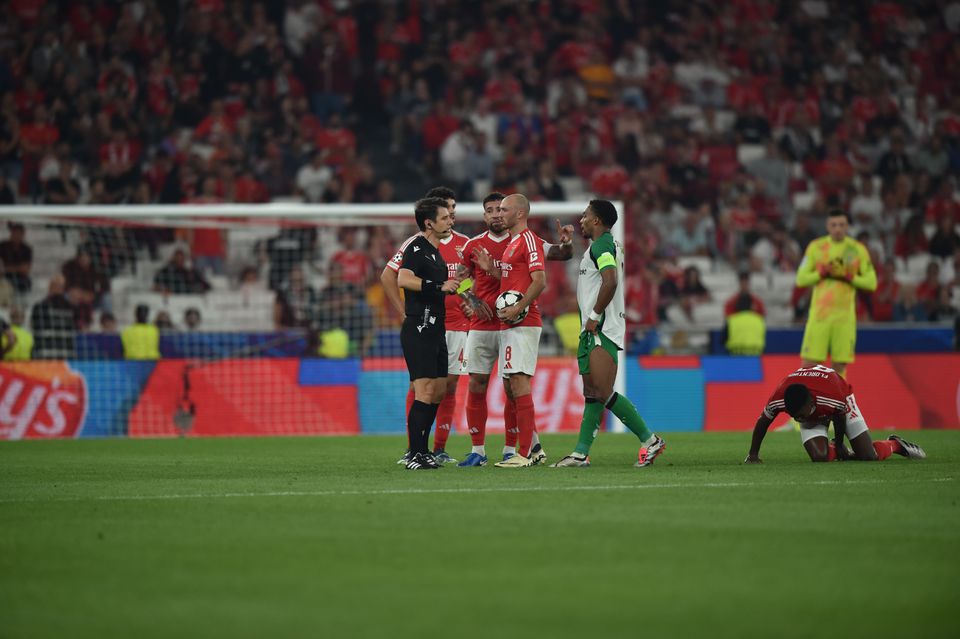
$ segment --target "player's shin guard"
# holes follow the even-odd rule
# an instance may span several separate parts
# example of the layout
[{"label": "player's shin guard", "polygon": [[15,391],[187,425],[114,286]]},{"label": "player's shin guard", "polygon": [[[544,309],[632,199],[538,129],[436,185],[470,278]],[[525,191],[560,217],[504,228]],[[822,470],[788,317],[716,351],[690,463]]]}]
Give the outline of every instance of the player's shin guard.
[{"label": "player's shin guard", "polygon": [[532,395],[528,394],[515,398],[517,424],[519,432],[518,441],[518,452],[523,457],[529,457],[532,444],[533,434],[535,426],[535,410]]},{"label": "player's shin guard", "polygon": [[434,439],[434,450],[444,450],[449,436],[455,411],[456,403],[456,394],[445,394],[437,409],[436,420],[437,424]]},{"label": "player's shin guard", "polygon": [[468,394],[466,409],[467,422],[473,446],[483,446],[485,442],[485,430],[487,418],[487,413],[486,392],[482,393],[474,393],[472,392]]},{"label": "player's shin guard", "polygon": [[605,407],[599,400],[592,398],[585,398],[585,403],[578,441],[574,451],[585,456],[588,455],[593,442],[598,433],[599,425],[603,415]]},{"label": "player's shin guard", "polygon": [[606,407],[631,431],[639,438],[641,442],[647,442],[654,435],[630,400],[614,392],[606,403]]},{"label": "player's shin guard", "polygon": [[517,410],[517,405],[515,400],[507,397],[505,402],[504,411],[505,437],[505,446],[510,447],[516,447],[519,433],[518,427]]}]

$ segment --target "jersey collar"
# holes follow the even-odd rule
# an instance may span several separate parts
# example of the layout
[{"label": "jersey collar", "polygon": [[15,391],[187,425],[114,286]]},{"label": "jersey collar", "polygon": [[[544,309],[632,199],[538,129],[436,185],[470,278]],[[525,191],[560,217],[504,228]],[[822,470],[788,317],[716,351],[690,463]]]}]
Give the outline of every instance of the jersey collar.
[{"label": "jersey collar", "polygon": [[492,232],[488,230],[487,233],[487,237],[491,240],[498,243],[507,240],[511,237],[509,232],[505,232],[500,236],[495,236]]}]

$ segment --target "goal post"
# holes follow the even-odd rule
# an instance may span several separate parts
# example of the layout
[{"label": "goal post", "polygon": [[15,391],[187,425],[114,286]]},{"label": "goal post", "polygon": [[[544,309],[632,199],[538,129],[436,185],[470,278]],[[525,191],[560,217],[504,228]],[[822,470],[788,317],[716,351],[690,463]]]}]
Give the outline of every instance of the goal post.
[{"label": "goal post", "polygon": [[[0,378],[0,438],[58,436],[123,436],[318,434],[402,432],[407,379],[398,342],[399,320],[378,291],[380,270],[402,241],[416,231],[412,204],[312,204],[278,201],[271,204],[4,206],[0,220],[22,225],[33,252],[29,289],[16,291],[1,316],[17,320],[35,341],[29,361],[3,362]],[[555,218],[575,226],[575,256],[567,263],[550,265],[548,273],[565,272],[564,298],[549,300],[535,400],[542,431],[572,430],[579,422],[579,384],[574,357],[565,352],[552,326],[552,314],[568,310],[584,245],[576,226],[585,202],[531,202],[531,225],[547,242],[556,242]],[[147,308],[147,324],[159,327],[160,360],[125,360],[122,332],[134,324],[138,306]],[[482,230],[482,203],[458,201],[456,230],[471,236]],[[200,281],[183,282],[163,275],[180,250]],[[492,433],[502,429],[502,391],[496,379],[490,392]],[[454,429],[464,433],[464,403],[460,400]],[[624,364],[617,379],[617,391],[625,393]],[[623,244],[623,222],[613,227],[615,238]]]}]

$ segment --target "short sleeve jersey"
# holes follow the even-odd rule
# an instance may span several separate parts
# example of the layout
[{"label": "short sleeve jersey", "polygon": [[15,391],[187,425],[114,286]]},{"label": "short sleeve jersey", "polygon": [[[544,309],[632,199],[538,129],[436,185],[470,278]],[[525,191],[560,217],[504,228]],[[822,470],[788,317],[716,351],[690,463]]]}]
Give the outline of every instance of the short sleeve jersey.
[{"label": "short sleeve jersey", "polygon": [[622,248],[608,231],[591,243],[581,261],[577,286],[577,299],[581,317],[581,326],[585,325],[589,315],[593,310],[600,291],[602,280],[601,272],[608,269],[616,269],[617,279],[617,287],[611,300],[602,313],[598,329],[619,347],[624,349],[626,326],[625,327],[624,257]]},{"label": "short sleeve jersey", "polygon": [[[470,239],[463,251],[468,264],[472,269],[474,282],[473,291],[476,296],[487,304],[491,310],[495,308],[496,299],[500,291],[500,279],[489,274],[478,266],[474,253],[475,249],[485,252],[492,258],[494,269],[501,269],[501,258],[510,240],[508,232],[498,237],[487,231]],[[500,330],[500,321],[495,316],[491,319],[483,319],[475,315],[471,321],[470,330],[493,331]]]},{"label": "short sleeve jersey", "polygon": [[[424,236],[416,236],[405,248],[402,255],[402,268],[410,270],[418,277],[425,281],[442,282],[447,279],[447,266],[438,250]],[[407,317],[422,319],[424,326],[438,325],[442,328],[445,314],[445,299],[447,295],[438,291],[418,291],[406,290],[405,295],[405,312]]]},{"label": "short sleeve jersey", "polygon": [[[465,254],[465,248],[469,238],[465,235],[454,231],[447,239],[441,240],[438,249],[448,267],[447,279],[455,278],[459,265],[466,265]],[[445,326],[447,331],[467,331],[470,326],[470,321],[463,312],[461,305],[461,298],[456,295],[447,295],[446,300],[446,315]]]},{"label": "short sleeve jersey", "polygon": [[772,419],[784,410],[784,394],[787,387],[794,384],[802,384],[807,387],[816,400],[816,411],[804,422],[815,424],[826,423],[839,412],[844,413],[847,408],[847,397],[853,393],[852,387],[832,369],[822,365],[816,365],[811,367],[798,369],[785,378],[770,397],[763,411],[765,417]]},{"label": "short sleeve jersey", "polygon": [[[531,273],[545,270],[544,263],[544,242],[529,229],[524,231],[512,237],[501,258],[501,273],[500,292],[514,290],[525,294],[532,282]],[[522,322],[515,324],[501,323],[501,329],[530,326],[535,327],[542,327],[541,313],[535,300],[528,308],[528,313]]]}]

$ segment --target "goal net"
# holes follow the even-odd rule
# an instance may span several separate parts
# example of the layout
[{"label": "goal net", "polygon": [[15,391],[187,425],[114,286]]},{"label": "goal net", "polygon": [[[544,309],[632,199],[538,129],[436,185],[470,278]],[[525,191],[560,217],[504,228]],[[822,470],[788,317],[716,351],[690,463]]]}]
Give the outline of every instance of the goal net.
[{"label": "goal net", "polygon": [[[0,438],[104,436],[250,435],[403,433],[408,379],[399,343],[400,318],[385,297],[379,274],[403,240],[416,232],[411,205],[331,205],[271,204],[262,206],[14,207],[4,210],[3,239],[28,246],[32,257],[25,267],[7,266],[9,286],[0,290],[0,317],[12,325],[18,342],[0,365]],[[575,232],[574,258],[547,266],[548,288],[540,300],[545,325],[534,392],[541,431],[576,430],[581,412],[580,380],[558,319],[576,311],[575,286],[583,242]],[[556,220],[575,225],[586,203],[533,203],[530,226],[547,242],[557,242]],[[484,230],[480,203],[460,202],[455,230],[469,237]],[[490,431],[502,430],[503,391],[495,372],[488,397]],[[464,432],[466,380],[461,380],[454,431]],[[154,327],[159,335],[159,353],[148,352]]]}]

